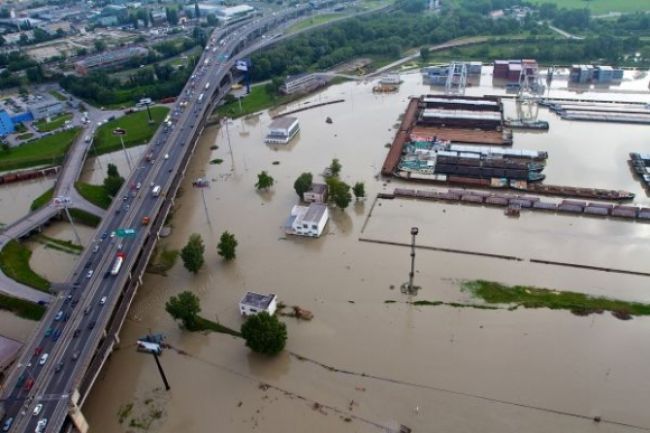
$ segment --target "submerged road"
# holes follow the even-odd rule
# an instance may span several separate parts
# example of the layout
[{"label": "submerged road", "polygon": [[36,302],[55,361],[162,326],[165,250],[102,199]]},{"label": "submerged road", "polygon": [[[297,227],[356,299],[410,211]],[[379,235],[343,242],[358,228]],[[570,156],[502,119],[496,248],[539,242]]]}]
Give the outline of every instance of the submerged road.
[{"label": "submerged road", "polygon": [[150,229],[165,217],[160,209],[173,203],[175,181],[184,176],[184,171],[202,129],[204,120],[224,95],[221,86],[229,87],[231,70],[236,60],[273,42],[270,38],[255,42],[266,30],[274,28],[307,11],[305,6],[241,23],[214,31],[191,77],[172,108],[168,121],[155,134],[147,150],[102,220],[94,240],[84,252],[67,284],[68,288],[54,300],[46,316],[28,344],[7,381],[3,396],[5,420],[12,418],[11,432],[33,432],[40,426],[42,432],[59,432],[70,410],[75,408],[78,399],[75,394],[88,370],[98,346],[104,340],[113,312],[122,303],[122,289],[137,276],[130,275],[146,242],[159,234]]}]

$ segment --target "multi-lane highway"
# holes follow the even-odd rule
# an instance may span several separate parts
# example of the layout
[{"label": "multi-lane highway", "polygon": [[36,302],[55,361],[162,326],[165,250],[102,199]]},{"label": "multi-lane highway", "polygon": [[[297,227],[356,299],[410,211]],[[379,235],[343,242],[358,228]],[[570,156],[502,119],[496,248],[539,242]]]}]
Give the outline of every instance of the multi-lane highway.
[{"label": "multi-lane highway", "polygon": [[[222,97],[220,85],[234,64],[236,56],[248,52],[254,38],[262,35],[262,31],[277,25],[300,13],[300,8],[262,18],[254,19],[214,31],[192,75],[172,109],[169,118],[154,136],[143,158],[136,166],[96,232],[96,237],[87,247],[69,281],[69,289],[61,293],[50,305],[48,312],[7,381],[3,396],[5,414],[3,424],[11,419],[10,432],[59,432],[70,408],[72,394],[78,387],[105,333],[113,311],[122,300],[122,291],[131,277],[131,271],[147,238],[158,234],[151,232],[153,221],[164,216],[158,214],[163,204],[174,198],[167,194],[175,178],[182,175],[188,157],[203,126],[203,121],[214,106],[214,102]],[[125,232],[119,229],[132,229],[132,235],[121,237],[116,234]],[[115,266],[118,255],[123,262],[119,269]],[[151,219],[149,224],[143,224],[145,217]]]}]

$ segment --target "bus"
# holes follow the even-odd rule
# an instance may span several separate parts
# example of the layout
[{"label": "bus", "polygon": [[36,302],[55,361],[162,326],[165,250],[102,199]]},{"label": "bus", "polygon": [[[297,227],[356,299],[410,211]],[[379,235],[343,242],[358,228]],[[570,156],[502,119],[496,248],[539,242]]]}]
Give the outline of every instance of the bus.
[{"label": "bus", "polygon": [[116,275],[118,274],[120,270],[124,260],[125,255],[121,252],[118,252],[116,256],[113,266],[111,270],[111,275],[115,276]]}]

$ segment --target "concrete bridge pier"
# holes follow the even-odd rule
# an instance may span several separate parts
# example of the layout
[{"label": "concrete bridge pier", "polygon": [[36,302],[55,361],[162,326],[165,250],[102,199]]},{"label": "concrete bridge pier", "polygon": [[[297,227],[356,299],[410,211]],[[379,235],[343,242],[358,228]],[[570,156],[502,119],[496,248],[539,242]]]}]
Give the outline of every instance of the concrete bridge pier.
[{"label": "concrete bridge pier", "polygon": [[72,396],[71,401],[69,412],[69,416],[78,432],[83,433],[87,433],[89,429],[89,425],[78,405],[80,395],[79,390],[75,389]]}]

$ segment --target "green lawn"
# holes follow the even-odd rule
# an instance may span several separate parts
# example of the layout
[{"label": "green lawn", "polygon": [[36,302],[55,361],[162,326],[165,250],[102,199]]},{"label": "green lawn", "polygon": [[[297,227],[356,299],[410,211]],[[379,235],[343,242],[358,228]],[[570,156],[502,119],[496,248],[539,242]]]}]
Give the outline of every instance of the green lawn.
[{"label": "green lawn", "polygon": [[34,135],[34,133],[30,132],[25,132],[27,133],[23,133],[16,136],[17,139],[22,141],[27,140],[33,137]]},{"label": "green lawn", "polygon": [[630,302],[601,297],[594,297],[580,293],[565,291],[558,291],[527,286],[508,286],[495,282],[479,280],[462,283],[462,288],[470,292],[475,296],[491,304],[507,304],[515,308],[521,306],[525,308],[544,308],[569,310],[579,315],[583,315],[608,311],[620,318],[627,318],[631,315],[650,315],[650,304]]},{"label": "green lawn", "polygon": [[100,154],[108,153],[117,150],[121,149],[120,138],[113,135],[113,130],[119,127],[126,130],[126,134],[124,137],[124,142],[127,147],[145,144],[151,139],[157,128],[170,110],[166,107],[151,107],[151,113],[154,123],[149,124],[147,110],[137,112],[106,123],[98,128],[96,132],[94,144],[96,152]]},{"label": "green lawn", "polygon": [[44,206],[50,201],[52,200],[53,194],[53,188],[49,189],[39,196],[31,203],[30,208],[31,211],[34,211]]},{"label": "green lawn", "polygon": [[25,319],[39,321],[44,314],[46,309],[45,306],[36,304],[31,302],[1,294],[0,295],[0,309],[8,310]]},{"label": "green lawn", "polygon": [[49,93],[58,100],[61,101],[66,101],[67,99],[64,95],[59,92],[55,90],[51,90]]},{"label": "green lawn", "polygon": [[572,9],[577,9],[586,8],[590,9],[593,14],[605,14],[609,12],[625,12],[650,11],[650,5],[647,0],[532,0],[532,3],[540,4],[545,3],[553,3],[558,5],[558,7]]},{"label": "green lawn", "polygon": [[332,13],[330,14],[326,14],[318,15],[314,17],[308,19],[302,20],[291,26],[287,31],[289,33],[301,30],[313,26],[326,23],[340,17],[345,15],[338,13]]},{"label": "green lawn", "polygon": [[82,182],[76,182],[75,187],[80,194],[83,198],[101,208],[106,209],[110,206],[111,202],[111,198],[107,193],[103,185],[95,185]]},{"label": "green lawn", "polygon": [[65,153],[76,137],[80,133],[80,128],[75,128],[64,131],[12,148],[7,152],[0,153],[0,171],[24,168],[40,165],[55,165],[61,163]]},{"label": "green lawn", "polygon": [[59,128],[63,126],[65,122],[72,119],[72,113],[64,113],[54,118],[49,122],[46,121],[46,119],[42,119],[35,122],[34,125],[40,132],[48,132]]},{"label": "green lawn", "polygon": [[80,209],[73,208],[69,210],[71,216],[76,223],[80,223],[92,227],[98,226],[101,221],[101,218],[95,215],[89,213]]},{"label": "green lawn", "polygon": [[234,101],[217,108],[216,112],[220,115],[235,118],[257,112],[288,101],[291,97],[281,97],[272,95],[268,93],[264,85],[251,87],[251,92],[242,99],[241,102],[242,110],[240,111],[238,101]]},{"label": "green lawn", "polygon": [[26,246],[15,240],[10,240],[0,252],[0,268],[4,274],[18,282],[45,292],[49,291],[50,286],[50,282],[33,271],[30,267],[29,262],[32,252]]}]

